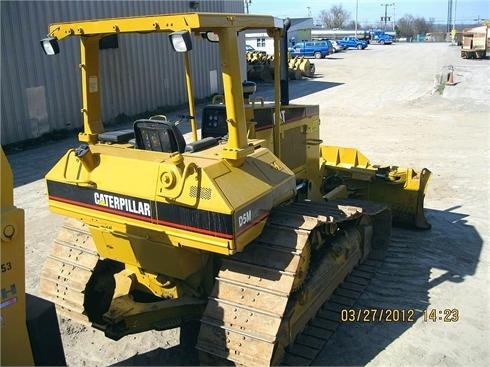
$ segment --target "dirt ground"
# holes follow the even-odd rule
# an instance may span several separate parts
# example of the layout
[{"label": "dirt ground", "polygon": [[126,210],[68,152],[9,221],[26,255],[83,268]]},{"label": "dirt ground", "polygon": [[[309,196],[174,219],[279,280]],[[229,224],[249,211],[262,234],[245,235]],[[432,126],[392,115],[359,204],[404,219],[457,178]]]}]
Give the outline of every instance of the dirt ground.
[{"label": "dirt ground", "polygon": [[[490,110],[490,60],[464,60],[459,57],[459,48],[443,44],[396,44],[388,46],[374,45],[362,51],[354,50],[332,55],[325,60],[314,60],[318,77],[312,80],[293,81],[290,94],[296,103],[319,104],[321,113],[321,137],[327,144],[358,147],[373,163],[386,163],[430,169],[433,173],[427,192],[425,204],[432,227],[431,231],[415,231],[397,228],[393,229],[392,248],[388,252],[386,262],[359,301],[359,307],[416,310],[416,321],[403,323],[344,323],[315,360],[315,365],[429,366],[490,365],[488,348],[489,332],[489,227],[490,137],[489,132]],[[107,339],[101,332],[61,318],[60,324],[67,362],[70,366],[101,365],[190,365],[198,363],[192,346],[179,344],[179,330],[148,332],[125,337],[117,342]],[[37,294],[40,270],[63,218],[48,212],[43,176],[56,159],[69,147],[78,146],[74,137],[62,141],[9,155],[15,178],[15,203],[26,210],[26,283],[28,292]],[[439,317],[447,310],[458,310],[458,321],[425,321],[422,311],[435,309]],[[447,76],[448,65],[453,65],[455,86],[437,87],[435,75]],[[270,96],[270,85],[259,85],[257,95]]]}]

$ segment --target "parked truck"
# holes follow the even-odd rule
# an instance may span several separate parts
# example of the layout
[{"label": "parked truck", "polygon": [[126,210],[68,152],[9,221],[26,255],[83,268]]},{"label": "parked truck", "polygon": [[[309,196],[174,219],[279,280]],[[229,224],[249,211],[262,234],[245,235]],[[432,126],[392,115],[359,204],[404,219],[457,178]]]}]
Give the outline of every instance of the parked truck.
[{"label": "parked truck", "polygon": [[341,39],[336,40],[340,45],[345,46],[349,48],[355,48],[359,50],[364,49],[366,48],[368,44],[367,41],[361,40],[353,36],[349,36]]},{"label": "parked truck", "polygon": [[332,44],[329,40],[320,40],[322,41],[317,41],[297,42],[294,46],[289,48],[288,50],[292,57],[299,56],[314,57],[317,59],[325,58],[326,57],[334,52]]},{"label": "parked truck", "polygon": [[465,59],[481,59],[486,58],[487,52],[490,45],[489,38],[488,26],[486,25],[472,28],[467,28],[463,30],[462,39],[461,57]]},{"label": "parked truck", "polygon": [[393,36],[390,35],[383,31],[373,31],[371,32],[370,33],[370,43],[377,43],[383,45],[388,44],[392,44],[394,40]]}]

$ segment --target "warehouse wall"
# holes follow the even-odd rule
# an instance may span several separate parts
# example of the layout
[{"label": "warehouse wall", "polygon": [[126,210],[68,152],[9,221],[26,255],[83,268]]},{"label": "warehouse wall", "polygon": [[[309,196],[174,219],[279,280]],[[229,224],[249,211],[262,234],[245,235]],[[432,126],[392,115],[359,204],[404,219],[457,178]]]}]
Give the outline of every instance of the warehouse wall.
[{"label": "warehouse wall", "polygon": [[[45,56],[38,41],[46,36],[49,24],[54,22],[192,11],[190,1],[1,1],[1,60],[1,144],[7,144],[33,138],[56,129],[74,128],[82,126],[80,72],[78,66],[80,62],[79,39],[74,37],[60,42],[61,53],[52,57]],[[119,48],[101,50],[101,63],[102,117],[105,122],[121,114],[132,115],[165,106],[177,105],[186,102],[186,95],[182,56],[170,51],[170,45],[165,34],[119,35]],[[191,55],[191,64],[194,81],[194,93],[196,98],[203,98],[221,90],[220,70],[218,54],[218,46],[195,38]],[[243,0],[201,0],[197,11],[243,13]]]}]

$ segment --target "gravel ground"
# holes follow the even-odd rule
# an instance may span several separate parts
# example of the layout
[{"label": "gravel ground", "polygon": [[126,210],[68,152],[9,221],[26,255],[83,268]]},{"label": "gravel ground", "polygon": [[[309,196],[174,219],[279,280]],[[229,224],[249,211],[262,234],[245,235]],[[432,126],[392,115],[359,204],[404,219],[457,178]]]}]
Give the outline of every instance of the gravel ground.
[{"label": "gravel ground", "polygon": [[[430,169],[433,173],[426,195],[427,216],[433,227],[431,231],[414,231],[396,228],[386,262],[359,301],[359,307],[416,310],[414,322],[396,323],[343,323],[316,359],[315,365],[370,365],[443,366],[467,365],[486,366],[490,364],[488,352],[489,276],[489,182],[490,60],[464,60],[459,57],[459,49],[445,44],[429,44],[396,44],[388,46],[374,45],[362,51],[354,50],[332,55],[324,60],[314,60],[318,78],[291,82],[291,95],[296,103],[319,104],[321,113],[321,137],[327,144],[358,147],[374,163],[386,163]],[[42,177],[66,148],[78,145],[75,137],[9,155],[15,178],[15,203],[26,210],[26,286],[29,293],[37,294],[40,270],[63,219],[48,211],[45,187]],[[120,364],[129,365],[190,365],[198,363],[192,346],[179,344],[179,330],[148,332],[126,337],[117,342],[109,340],[101,332],[61,318],[60,324],[67,362],[71,366]],[[434,309],[443,316],[446,309],[459,311],[459,321],[425,321],[421,311]],[[453,65],[456,86],[437,88],[436,75],[446,77],[449,65]],[[270,96],[270,85],[259,85],[257,95]]]}]

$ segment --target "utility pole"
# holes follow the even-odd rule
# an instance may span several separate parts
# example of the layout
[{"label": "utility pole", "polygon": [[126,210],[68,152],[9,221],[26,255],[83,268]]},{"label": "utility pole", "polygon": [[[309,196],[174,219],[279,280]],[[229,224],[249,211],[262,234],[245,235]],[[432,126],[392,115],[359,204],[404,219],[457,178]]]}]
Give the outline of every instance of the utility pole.
[{"label": "utility pole", "polygon": [[474,19],[474,21],[476,21],[478,25],[481,25],[482,22],[486,20],[487,19],[482,18],[484,19],[480,18],[480,15],[478,15],[477,19]]},{"label": "utility pole", "polygon": [[448,0],[448,8],[447,23],[447,27],[446,32],[450,33],[452,25],[452,0]]},{"label": "utility pole", "polygon": [[384,21],[384,29],[386,32],[387,20],[388,22],[387,10],[388,6],[393,6],[396,4],[394,3],[386,3],[384,4],[380,4],[380,5],[385,7],[385,13],[384,17],[381,17],[381,20]]},{"label": "utility pole", "polygon": [[395,11],[396,7],[395,3],[393,3],[393,16],[392,29],[394,33],[395,31],[395,25],[396,15]]}]

